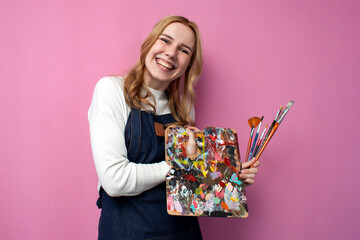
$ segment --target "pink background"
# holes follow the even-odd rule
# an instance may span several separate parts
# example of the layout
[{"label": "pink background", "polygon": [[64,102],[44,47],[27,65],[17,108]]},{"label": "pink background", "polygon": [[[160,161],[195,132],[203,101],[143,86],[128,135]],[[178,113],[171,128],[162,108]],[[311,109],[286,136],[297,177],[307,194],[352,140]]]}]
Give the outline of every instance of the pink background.
[{"label": "pink background", "polygon": [[359,220],[359,152],[360,134],[358,120],[360,116],[359,104],[360,72],[360,3],[356,0],[301,0],[217,1],[213,0],[153,1],[133,1],[107,0],[103,1],[35,0],[2,0],[0,6],[0,165],[0,239],[16,239],[96,239],[99,210],[95,207],[97,179],[91,153],[87,117],[87,112],[96,82],[103,76],[125,74],[137,58],[140,45],[156,21],[168,14],[184,15],[198,23],[202,33],[204,52],[204,72],[198,84],[197,123],[199,127],[212,126],[232,127],[238,131],[241,151],[244,156],[249,132],[247,118],[265,115],[266,124],[271,122],[279,106],[291,100],[296,102],[261,158],[262,164],[255,184],[247,189],[250,217],[245,219],[200,218],[204,239],[354,239],[360,239]]}]

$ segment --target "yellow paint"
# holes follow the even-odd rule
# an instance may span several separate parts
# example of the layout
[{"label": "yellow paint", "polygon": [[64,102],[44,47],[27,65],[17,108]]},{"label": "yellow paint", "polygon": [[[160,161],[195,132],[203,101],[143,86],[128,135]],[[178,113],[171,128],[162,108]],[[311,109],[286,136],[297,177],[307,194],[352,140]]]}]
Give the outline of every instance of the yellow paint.
[{"label": "yellow paint", "polygon": [[210,166],[210,170],[213,172],[217,171],[217,165],[212,163]]},{"label": "yellow paint", "polygon": [[180,159],[182,160],[179,160],[181,164],[186,165],[188,165],[188,160],[184,159]]},{"label": "yellow paint", "polygon": [[201,187],[199,187],[195,189],[195,194],[199,195],[203,194],[203,191]]},{"label": "yellow paint", "polygon": [[233,201],[239,201],[239,199],[234,199],[232,196],[231,199]]},{"label": "yellow paint", "polygon": [[202,144],[202,148],[203,158],[202,158],[204,162],[205,160],[205,135],[203,134],[201,134]]},{"label": "yellow paint", "polygon": [[200,162],[196,161],[192,163],[194,164],[193,165],[197,168],[199,168],[199,163]]}]

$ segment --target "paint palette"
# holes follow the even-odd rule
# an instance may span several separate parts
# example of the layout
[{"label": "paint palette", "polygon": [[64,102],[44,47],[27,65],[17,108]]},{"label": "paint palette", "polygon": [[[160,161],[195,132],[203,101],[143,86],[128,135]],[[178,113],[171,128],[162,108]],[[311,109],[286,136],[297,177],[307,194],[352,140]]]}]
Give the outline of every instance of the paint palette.
[{"label": "paint palette", "polygon": [[179,125],[172,125],[167,128],[165,132],[165,142],[166,162],[173,167],[167,175],[166,179],[167,205],[167,210],[169,215],[194,216],[223,217],[236,217],[245,218],[248,216],[247,201],[243,181],[239,178],[238,173],[241,167],[239,150],[238,146],[237,133],[233,129],[208,127],[202,131],[195,134],[196,152],[189,155],[187,148],[189,137],[184,127]]}]

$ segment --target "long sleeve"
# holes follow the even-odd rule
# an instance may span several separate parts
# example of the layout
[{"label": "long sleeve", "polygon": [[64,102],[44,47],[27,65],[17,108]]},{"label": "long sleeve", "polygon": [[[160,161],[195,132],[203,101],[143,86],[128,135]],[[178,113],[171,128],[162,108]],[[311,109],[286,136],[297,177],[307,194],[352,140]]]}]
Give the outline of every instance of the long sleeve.
[{"label": "long sleeve", "polygon": [[121,196],[128,196],[137,195],[149,189],[154,187],[164,181],[167,173],[169,171],[169,167],[165,161],[159,163],[149,164],[139,164],[131,162],[127,159],[127,151],[125,143],[125,126],[130,110],[125,101],[123,90],[123,79],[115,77],[105,77],[98,82],[95,88],[91,105],[88,113],[88,117],[90,129],[91,146],[96,170],[100,184],[109,195],[114,197]]}]

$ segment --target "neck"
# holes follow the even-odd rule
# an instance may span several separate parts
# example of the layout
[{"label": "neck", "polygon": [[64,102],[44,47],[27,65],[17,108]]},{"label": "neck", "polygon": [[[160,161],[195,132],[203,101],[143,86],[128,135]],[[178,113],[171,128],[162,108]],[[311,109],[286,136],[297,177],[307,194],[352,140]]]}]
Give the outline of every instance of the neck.
[{"label": "neck", "polygon": [[170,83],[170,82],[163,81],[154,79],[147,71],[146,72],[145,70],[143,80],[144,78],[143,84],[147,87],[154,89],[158,91],[164,92],[168,87]]}]

